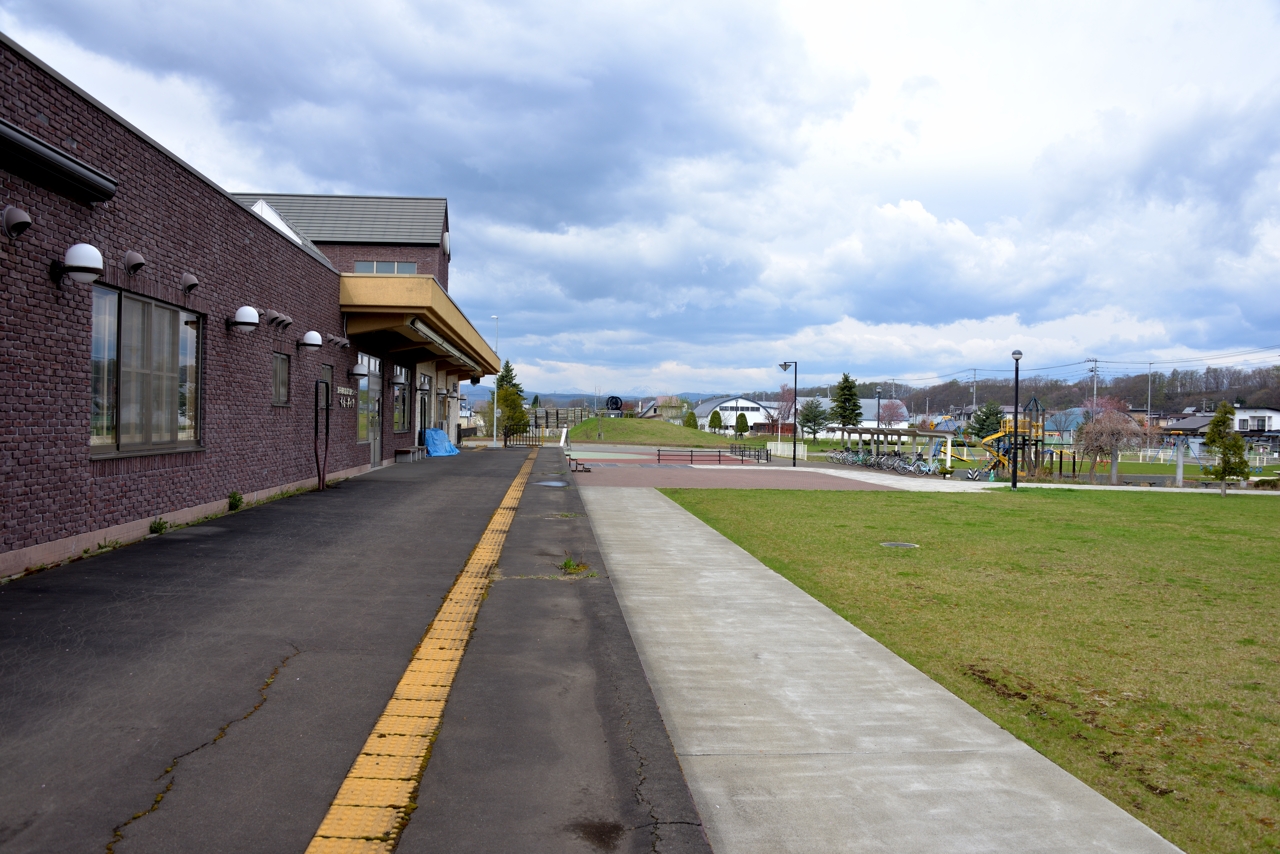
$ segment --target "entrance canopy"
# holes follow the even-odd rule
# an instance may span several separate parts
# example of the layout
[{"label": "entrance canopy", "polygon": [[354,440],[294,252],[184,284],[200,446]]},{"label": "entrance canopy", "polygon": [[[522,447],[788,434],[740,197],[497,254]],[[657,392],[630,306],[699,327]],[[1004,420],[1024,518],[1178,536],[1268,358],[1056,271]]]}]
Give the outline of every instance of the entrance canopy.
[{"label": "entrance canopy", "polygon": [[347,315],[347,336],[359,346],[403,356],[417,362],[446,359],[458,371],[469,371],[475,378],[498,373],[500,366],[497,355],[432,275],[341,274],[340,310]]}]

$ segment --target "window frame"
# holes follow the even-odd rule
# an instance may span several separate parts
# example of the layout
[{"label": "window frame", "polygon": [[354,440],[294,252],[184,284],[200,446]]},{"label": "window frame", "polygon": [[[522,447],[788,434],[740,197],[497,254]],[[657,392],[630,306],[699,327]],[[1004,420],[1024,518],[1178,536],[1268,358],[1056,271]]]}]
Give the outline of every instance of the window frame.
[{"label": "window frame", "polygon": [[[91,289],[90,404],[89,454],[91,459],[106,459],[203,450],[203,413],[206,316],[188,308],[96,281]],[[141,362],[147,369],[134,368],[135,395],[138,400],[136,419],[146,440],[126,442],[122,428],[125,365],[120,351],[125,344],[124,314],[129,301],[140,307],[143,329],[135,339],[142,348]],[[155,439],[158,397],[165,400],[165,414],[173,439]],[[173,321],[165,335],[158,339],[154,325],[157,310],[172,313]],[[109,318],[99,310],[99,297],[109,295],[114,302],[109,330],[99,330],[98,323]],[[166,368],[157,365],[154,349],[158,340],[165,344],[173,364]],[[166,387],[160,390],[155,387],[156,376],[162,377]]]},{"label": "window frame", "polygon": [[[278,407],[287,407],[291,405],[291,357],[287,354],[273,351],[272,356],[271,388],[272,392],[272,405]],[[284,373],[283,384],[280,383],[279,369],[282,364]],[[283,387],[283,397],[279,394]]]},{"label": "window frame", "polygon": [[[358,260],[353,262],[353,273],[359,275],[419,275],[417,268],[419,263],[415,261]],[[380,272],[376,269],[378,264],[390,264],[394,267],[393,271],[386,271]],[[360,269],[360,265],[371,265],[372,269]],[[403,267],[412,269],[401,269]]]}]

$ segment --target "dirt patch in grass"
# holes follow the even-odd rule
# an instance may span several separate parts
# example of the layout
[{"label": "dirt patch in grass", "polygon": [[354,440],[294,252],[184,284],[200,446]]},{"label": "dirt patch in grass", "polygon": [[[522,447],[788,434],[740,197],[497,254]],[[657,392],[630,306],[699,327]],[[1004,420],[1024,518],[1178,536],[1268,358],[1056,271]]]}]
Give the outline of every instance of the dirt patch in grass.
[{"label": "dirt patch in grass", "polygon": [[[1264,497],[1035,490],[970,495],[742,490],[663,490],[670,497],[1013,733],[1188,852],[1280,851],[1280,630],[1280,501]],[[919,543],[919,549],[882,549],[885,540]]]}]

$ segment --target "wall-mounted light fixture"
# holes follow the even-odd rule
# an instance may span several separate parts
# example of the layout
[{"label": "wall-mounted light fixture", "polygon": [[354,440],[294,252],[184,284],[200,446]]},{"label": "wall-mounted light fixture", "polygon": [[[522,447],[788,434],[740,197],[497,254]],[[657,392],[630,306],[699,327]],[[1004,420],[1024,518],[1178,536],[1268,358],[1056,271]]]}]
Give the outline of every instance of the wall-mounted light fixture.
[{"label": "wall-mounted light fixture", "polygon": [[368,366],[362,363],[358,363],[348,371],[348,376],[355,379],[366,378],[369,376],[369,371]]},{"label": "wall-mounted light fixture", "polygon": [[441,248],[446,260],[451,259],[451,246],[450,235],[448,231],[442,233]]},{"label": "wall-mounted light fixture", "polygon": [[30,216],[22,209],[9,205],[4,208],[3,215],[3,228],[6,235],[12,239],[19,237],[32,223]]},{"label": "wall-mounted light fixture", "polygon": [[474,386],[479,384],[481,380],[480,376],[473,375],[470,380],[471,384]]},{"label": "wall-mounted light fixture", "polygon": [[124,265],[128,275],[133,276],[140,272],[146,265],[145,259],[139,252],[130,249],[124,256]]},{"label": "wall-mounted light fixture", "polygon": [[290,316],[282,314],[276,324],[282,329],[288,329],[294,322]]},{"label": "wall-mounted light fixture", "polygon": [[268,309],[263,312],[262,311],[261,322],[268,326],[274,326],[283,315],[276,311],[271,309]]},{"label": "wall-mounted light fixture", "polygon": [[185,293],[191,293],[200,283],[195,275],[190,273],[184,273],[181,278],[180,285]]},{"label": "wall-mounted light fixture", "polygon": [[85,243],[77,243],[68,248],[62,261],[53,260],[50,265],[49,275],[51,280],[61,288],[65,279],[69,278],[73,281],[83,284],[91,283],[103,274],[103,262],[102,255],[96,247]]},{"label": "wall-mounted light fixture", "polygon": [[418,389],[424,391],[429,391],[431,387],[431,376],[425,375],[419,375],[418,380]]},{"label": "wall-mounted light fixture", "polygon": [[330,334],[327,337],[327,342],[341,349],[348,349],[350,346],[350,341],[346,338]]},{"label": "wall-mounted light fixture", "polygon": [[247,334],[255,330],[259,325],[260,321],[257,309],[251,306],[243,306],[237,309],[234,318],[226,319],[226,326],[228,331],[234,330]]},{"label": "wall-mounted light fixture", "polygon": [[307,351],[312,351],[319,350],[323,345],[323,340],[319,332],[313,330],[305,333],[298,341],[296,345],[298,350]]}]

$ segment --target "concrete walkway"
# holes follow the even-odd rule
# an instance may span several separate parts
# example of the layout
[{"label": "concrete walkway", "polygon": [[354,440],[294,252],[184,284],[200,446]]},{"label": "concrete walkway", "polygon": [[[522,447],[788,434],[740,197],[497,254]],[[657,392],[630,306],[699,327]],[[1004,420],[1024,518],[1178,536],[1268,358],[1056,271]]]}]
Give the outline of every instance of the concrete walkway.
[{"label": "concrete walkway", "polygon": [[1179,849],[1031,749],[653,489],[581,487],[582,495],[629,627],[712,844],[718,854],[797,852],[1175,852]]}]

